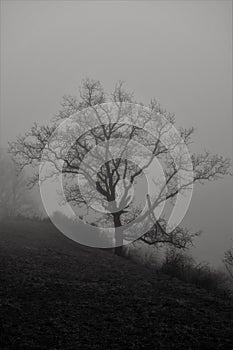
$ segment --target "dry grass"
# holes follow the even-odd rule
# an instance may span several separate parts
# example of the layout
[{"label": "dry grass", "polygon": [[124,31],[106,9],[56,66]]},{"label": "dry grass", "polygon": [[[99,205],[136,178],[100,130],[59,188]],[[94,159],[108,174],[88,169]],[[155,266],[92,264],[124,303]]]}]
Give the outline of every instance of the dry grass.
[{"label": "dry grass", "polygon": [[230,349],[232,345],[233,313],[233,303],[229,300],[181,282],[177,279],[164,275],[156,276],[153,271],[130,261],[98,249],[93,249],[76,244],[62,235],[48,222],[19,221],[1,225],[0,236],[0,298],[1,302],[0,319],[0,348],[13,350],[50,349],[73,349],[77,350],[96,349]]}]

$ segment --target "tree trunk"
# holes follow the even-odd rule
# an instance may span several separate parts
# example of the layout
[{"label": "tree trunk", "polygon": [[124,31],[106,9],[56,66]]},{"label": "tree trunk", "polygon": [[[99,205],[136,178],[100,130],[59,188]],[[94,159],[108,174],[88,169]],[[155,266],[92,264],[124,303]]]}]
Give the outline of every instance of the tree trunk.
[{"label": "tree trunk", "polygon": [[116,246],[114,250],[115,254],[122,256],[123,254],[123,233],[121,229],[119,230],[120,227],[122,227],[120,217],[121,214],[117,213],[115,213],[113,214],[113,218],[115,229],[115,242]]}]

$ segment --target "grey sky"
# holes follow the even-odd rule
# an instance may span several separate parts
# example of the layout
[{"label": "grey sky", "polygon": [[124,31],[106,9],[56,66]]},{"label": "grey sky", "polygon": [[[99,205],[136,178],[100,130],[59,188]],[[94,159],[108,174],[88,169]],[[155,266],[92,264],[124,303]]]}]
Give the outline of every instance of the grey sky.
[{"label": "grey sky", "polygon": [[[1,144],[5,145],[19,133],[27,130],[33,121],[46,122],[58,111],[61,98],[64,94],[75,94],[82,79],[88,76],[101,80],[107,91],[121,78],[140,101],[146,103],[155,96],[168,111],[175,112],[178,126],[196,126],[195,151],[207,149],[231,157],[232,143],[232,1],[169,1],[131,2],[29,1],[2,1],[1,6]],[[198,245],[198,254],[201,259],[217,262],[229,244],[232,233],[232,179],[227,179],[196,188],[185,223],[195,229],[204,229],[204,234]]]}]

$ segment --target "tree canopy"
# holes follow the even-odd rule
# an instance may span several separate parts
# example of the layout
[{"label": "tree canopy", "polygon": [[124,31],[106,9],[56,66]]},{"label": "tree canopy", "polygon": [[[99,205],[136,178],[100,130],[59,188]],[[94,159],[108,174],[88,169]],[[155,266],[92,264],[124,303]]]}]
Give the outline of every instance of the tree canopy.
[{"label": "tree canopy", "polygon": [[[44,177],[50,178],[62,173],[65,197],[68,202],[78,207],[87,207],[102,213],[101,218],[96,219],[96,225],[112,221],[115,232],[115,245],[120,247],[124,240],[129,240],[139,239],[148,244],[168,243],[180,248],[185,248],[198,233],[192,233],[178,225],[169,226],[169,219],[164,215],[160,215],[156,212],[163,213],[161,208],[169,203],[173,207],[179,195],[185,196],[194,184],[218,179],[230,173],[230,160],[218,155],[212,155],[208,152],[201,154],[189,154],[188,147],[192,141],[194,131],[192,127],[188,129],[175,127],[175,115],[164,110],[155,99],[151,100],[149,106],[145,107],[142,103],[135,103],[133,94],[126,91],[122,82],[117,83],[112,93],[108,95],[99,81],[85,78],[80,89],[79,97],[67,95],[62,98],[61,109],[48,126],[35,123],[25,135],[19,136],[15,142],[10,143],[10,152],[20,170],[28,166],[38,168],[42,161],[51,162],[51,171]],[[131,225],[136,219],[139,230],[135,235],[124,228]],[[36,171],[30,178],[30,185],[38,183],[40,172]],[[146,231],[145,217],[152,222]]]}]

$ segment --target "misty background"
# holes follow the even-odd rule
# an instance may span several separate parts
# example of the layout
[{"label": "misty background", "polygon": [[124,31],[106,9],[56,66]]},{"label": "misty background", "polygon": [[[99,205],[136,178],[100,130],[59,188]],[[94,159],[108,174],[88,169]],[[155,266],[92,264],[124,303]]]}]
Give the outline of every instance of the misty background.
[{"label": "misty background", "polygon": [[[119,79],[126,81],[126,89],[134,91],[136,99],[146,104],[154,97],[169,111],[176,114],[176,125],[185,127],[194,126],[196,130],[194,143],[190,151],[200,152],[206,150],[232,158],[232,1],[189,1],[119,2],[43,1],[1,1],[1,147],[6,149],[8,141],[14,140],[19,133],[23,133],[29,129],[34,121],[47,124],[58,111],[61,98],[64,94],[78,95],[78,88],[83,78],[88,77],[100,80],[107,91],[111,90]],[[214,266],[219,266],[225,250],[230,246],[232,235],[232,178],[228,177],[220,181],[195,186],[192,201],[183,223],[192,230],[202,230],[203,234],[195,243],[196,247],[192,251],[194,257],[201,261],[208,261]]]}]

